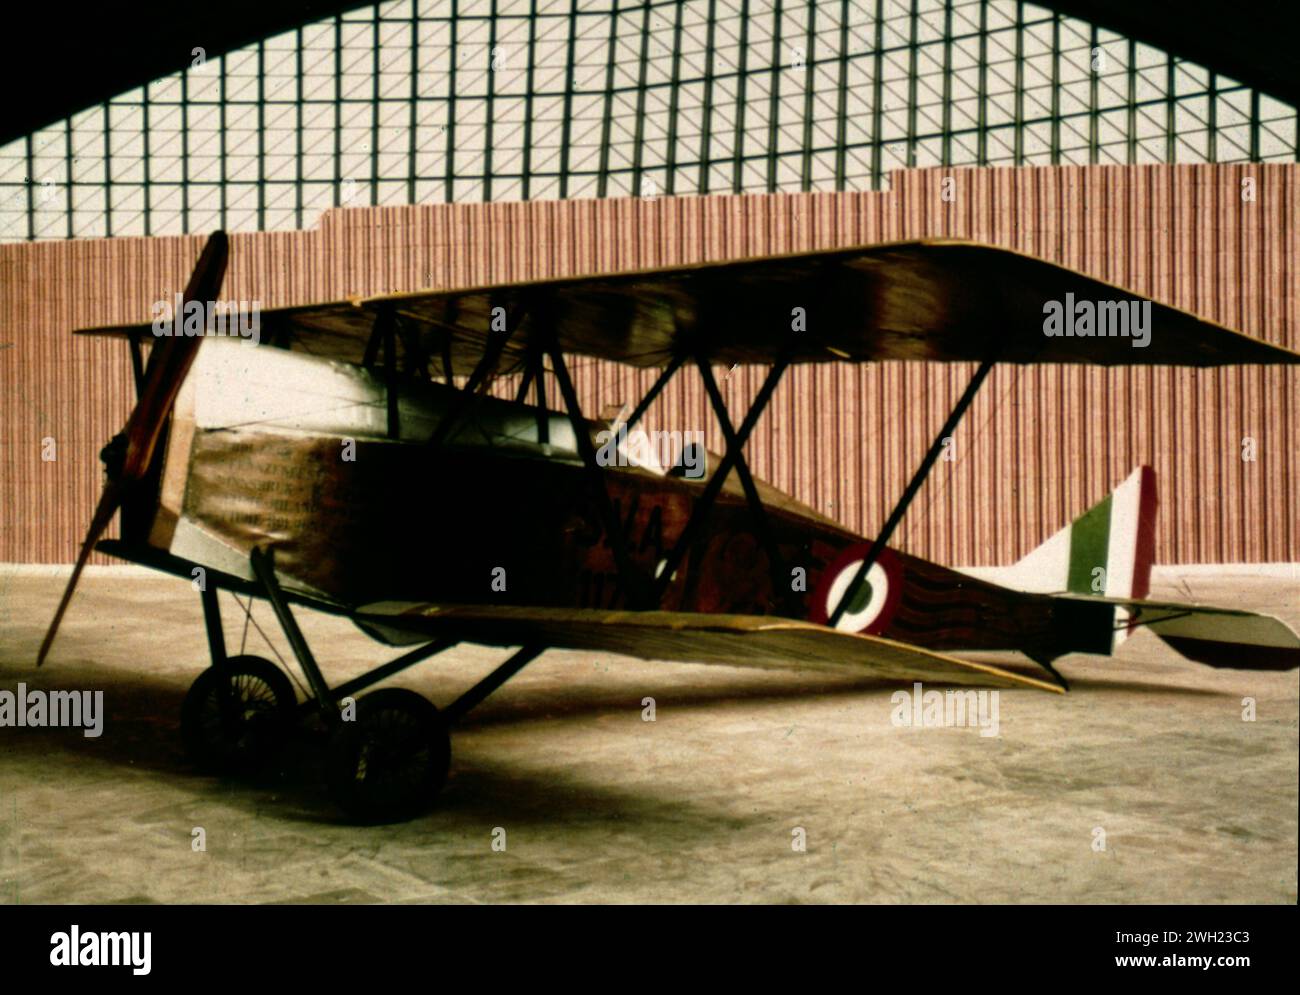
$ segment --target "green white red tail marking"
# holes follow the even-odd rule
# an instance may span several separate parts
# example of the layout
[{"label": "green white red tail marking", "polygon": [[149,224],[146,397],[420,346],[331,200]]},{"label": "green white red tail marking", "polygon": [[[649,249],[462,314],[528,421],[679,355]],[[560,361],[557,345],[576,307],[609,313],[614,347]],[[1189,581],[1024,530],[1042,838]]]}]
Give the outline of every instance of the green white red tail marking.
[{"label": "green white red tail marking", "polygon": [[1052,536],[1018,562],[1005,568],[965,568],[965,572],[1015,590],[1056,595],[1073,600],[1103,600],[1115,605],[1112,651],[1139,626],[1148,628],[1185,657],[1213,666],[1246,669],[1288,669],[1300,666],[1300,637],[1279,619],[1257,613],[1195,605],[1147,602],[1153,560],[1157,504],[1154,470],[1143,465],[1134,470],[1112,493]]},{"label": "green white red tail marking", "polygon": [[[1068,593],[1123,599],[1142,599],[1149,593],[1157,502],[1154,470],[1140,465],[1113,492],[1011,566],[966,571],[987,580],[1024,592],[1053,594]],[[1115,645],[1128,634],[1127,611],[1117,608]]]}]

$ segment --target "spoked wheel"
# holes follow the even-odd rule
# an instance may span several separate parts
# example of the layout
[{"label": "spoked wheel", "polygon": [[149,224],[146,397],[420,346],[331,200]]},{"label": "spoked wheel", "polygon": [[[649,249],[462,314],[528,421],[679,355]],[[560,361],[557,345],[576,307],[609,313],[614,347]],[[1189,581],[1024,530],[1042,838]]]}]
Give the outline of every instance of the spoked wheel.
[{"label": "spoked wheel", "polygon": [[235,656],[221,666],[208,668],[195,681],[184,700],[181,711],[181,733],[188,753],[200,768],[215,773],[249,772],[264,763],[283,742],[294,720],[296,700],[293,687],[288,677],[270,661],[254,656]]},{"label": "spoked wheel", "polygon": [[446,725],[435,706],[413,691],[386,687],[358,700],[354,720],[341,722],[332,734],[326,766],[330,792],[337,805],[354,820],[372,823],[398,821],[411,818],[423,810],[445,783],[450,761],[450,742]]}]

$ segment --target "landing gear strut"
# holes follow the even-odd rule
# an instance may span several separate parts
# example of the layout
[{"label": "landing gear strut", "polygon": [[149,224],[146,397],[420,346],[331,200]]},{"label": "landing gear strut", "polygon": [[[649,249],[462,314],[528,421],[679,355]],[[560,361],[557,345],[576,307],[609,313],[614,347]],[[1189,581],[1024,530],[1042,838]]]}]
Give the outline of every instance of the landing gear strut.
[{"label": "landing gear strut", "polygon": [[[349,614],[339,606],[284,590],[278,585],[271,552],[255,550],[250,559],[255,582],[206,567],[202,602],[212,664],[194,682],[181,708],[181,735],[189,755],[201,770],[218,774],[250,773],[263,765],[287,739],[297,720],[316,713],[326,726],[325,777],[331,798],[352,821],[374,824],[412,818],[425,809],[445,785],[450,767],[449,728],[545,650],[541,645],[524,646],[441,711],[415,691],[386,687],[357,698],[354,707],[339,707],[344,700],[459,643],[456,639],[437,639],[334,687],[329,687],[290,609],[290,601],[339,616]],[[269,601],[307,681],[308,699],[299,703],[292,683],[282,668],[266,659],[247,655],[227,656],[217,592],[221,589]],[[98,547],[106,552],[192,581],[196,564],[169,554],[117,541],[106,541]]]}]

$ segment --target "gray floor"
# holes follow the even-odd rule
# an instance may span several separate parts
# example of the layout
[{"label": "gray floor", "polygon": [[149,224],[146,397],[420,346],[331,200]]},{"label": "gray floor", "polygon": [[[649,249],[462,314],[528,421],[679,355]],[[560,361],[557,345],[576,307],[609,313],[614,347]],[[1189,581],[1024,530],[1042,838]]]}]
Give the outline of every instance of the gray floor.
[{"label": "gray floor", "polygon": [[[863,675],[832,676],[644,663],[593,654],[550,652],[468,718],[453,736],[453,771],[440,803],[423,818],[397,826],[357,828],[342,824],[322,791],[315,739],[298,739],[276,770],[253,783],[221,781],[193,773],[182,755],[175,727],[181,698],[207,656],[197,596],[181,581],[99,573],[84,581],[50,662],[39,672],[31,663],[63,579],[0,570],[0,688],[103,689],[108,719],[98,740],[71,730],[0,729],[0,902],[1296,902],[1298,674],[1216,671],[1184,662],[1147,633],[1133,638],[1118,658],[1067,658],[1072,694],[1001,691],[997,738],[966,728],[914,729],[891,725],[891,687]],[[1200,575],[1167,582],[1152,595],[1258,608],[1300,623],[1300,578],[1214,580]],[[304,628],[334,682],[388,655],[342,621],[304,615]],[[467,648],[409,672],[397,681],[445,704],[504,656],[502,652]],[[228,638],[239,647],[240,622],[227,602]],[[642,721],[642,698],[656,700],[656,722]],[[1242,721],[1244,697],[1256,699],[1257,721]],[[206,853],[191,848],[194,827],[206,831]],[[794,829],[806,832],[806,853],[791,848]],[[271,616],[263,604],[253,617],[270,633]],[[491,848],[495,829],[504,829],[505,851]],[[249,651],[267,654],[254,631]]]}]

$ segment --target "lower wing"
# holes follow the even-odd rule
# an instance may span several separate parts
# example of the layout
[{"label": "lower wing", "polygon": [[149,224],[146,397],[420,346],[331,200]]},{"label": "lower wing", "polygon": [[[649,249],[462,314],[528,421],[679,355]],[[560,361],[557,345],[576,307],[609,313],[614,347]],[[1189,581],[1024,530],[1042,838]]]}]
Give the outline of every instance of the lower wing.
[{"label": "lower wing", "polygon": [[442,637],[491,646],[543,645],[547,647],[603,651],[651,660],[781,668],[810,667],[840,671],[854,667],[888,679],[980,686],[1027,686],[1060,693],[1057,684],[988,664],[969,661],[883,638],[835,630],[811,623],[776,617],[652,611],[624,611],[503,606],[456,606],[392,602],[363,605],[352,617],[367,633],[394,644]]}]

